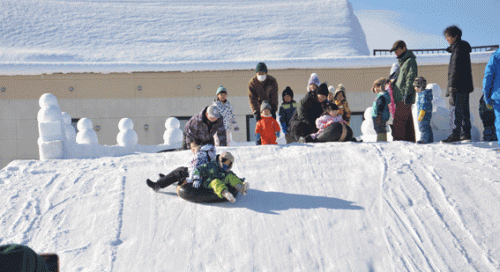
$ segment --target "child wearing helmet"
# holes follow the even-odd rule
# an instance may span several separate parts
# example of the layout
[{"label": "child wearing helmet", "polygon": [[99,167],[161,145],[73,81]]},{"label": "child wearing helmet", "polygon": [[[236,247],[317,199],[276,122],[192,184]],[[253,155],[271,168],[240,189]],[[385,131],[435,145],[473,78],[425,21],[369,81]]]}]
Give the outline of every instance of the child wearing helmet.
[{"label": "child wearing helmet", "polygon": [[231,170],[234,162],[234,156],[229,152],[224,152],[217,156],[215,160],[207,163],[195,169],[193,176],[193,187],[198,188],[201,186],[212,189],[219,198],[224,198],[233,203],[236,201],[234,195],[229,191],[227,186],[232,186],[243,195],[246,195],[249,187],[249,184],[236,176]]}]

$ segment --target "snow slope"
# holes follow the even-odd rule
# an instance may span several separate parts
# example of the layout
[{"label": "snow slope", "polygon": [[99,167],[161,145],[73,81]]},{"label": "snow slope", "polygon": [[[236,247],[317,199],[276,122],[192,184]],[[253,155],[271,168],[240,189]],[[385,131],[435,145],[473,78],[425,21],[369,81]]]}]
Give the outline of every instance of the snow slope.
[{"label": "snow slope", "polygon": [[28,63],[51,62],[142,62],[200,61],[207,60],[259,60],[279,58],[297,58],[369,55],[365,36],[348,0],[301,0],[292,2],[280,0],[269,1],[257,0],[199,0],[195,1],[149,0],[0,0],[0,62]]},{"label": "snow slope", "polygon": [[189,203],[176,196],[174,186],[155,193],[145,185],[145,178],[156,179],[159,172],[166,173],[190,160],[190,151],[155,154],[143,154],[95,159],[34,161],[14,161],[0,171],[0,244],[17,243],[28,245],[38,252],[57,252],[61,259],[61,271],[498,271],[500,267],[500,177],[500,154],[489,144],[480,142],[451,145],[438,144],[420,145],[403,142],[384,143],[337,143],[266,146],[240,146],[219,148],[217,152],[230,151],[236,156],[234,171],[252,184],[247,196],[237,196],[237,203],[205,204]]}]

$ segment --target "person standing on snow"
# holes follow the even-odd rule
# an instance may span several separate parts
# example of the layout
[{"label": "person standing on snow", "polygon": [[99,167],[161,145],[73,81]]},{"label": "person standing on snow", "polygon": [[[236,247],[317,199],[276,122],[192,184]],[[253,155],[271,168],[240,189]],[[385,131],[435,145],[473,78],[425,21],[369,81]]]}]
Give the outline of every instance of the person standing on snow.
[{"label": "person standing on snow", "polygon": [[500,48],[491,56],[487,65],[486,65],[483,82],[483,90],[484,98],[486,103],[486,107],[490,109],[494,108],[495,116],[495,123],[497,138],[500,147]]},{"label": "person standing on snow", "polygon": [[469,104],[470,94],[474,89],[473,84],[470,54],[471,52],[471,47],[469,43],[461,39],[462,35],[462,31],[457,26],[450,26],[444,30],[444,35],[447,41],[451,45],[446,50],[451,53],[448,74],[448,85],[446,93],[446,97],[450,97],[449,103],[454,109],[454,128],[451,135],[446,139],[441,142],[454,142],[462,140],[471,140],[470,102]]},{"label": "person standing on snow", "polygon": [[[216,98],[214,104],[218,109],[223,118],[223,121],[226,132],[226,137],[227,145],[230,145],[232,138],[231,130],[240,131],[238,126],[234,115],[232,106],[227,99],[227,89],[221,85],[216,92]],[[218,141],[218,137],[216,143],[216,145]]]},{"label": "person standing on snow", "polygon": [[392,128],[392,132],[393,140],[415,142],[415,132],[411,109],[413,104],[415,103],[415,91],[413,85],[414,80],[418,75],[418,68],[415,56],[412,51],[408,50],[404,41],[398,40],[393,45],[390,52],[394,52],[397,57],[399,65],[399,73],[393,87],[393,94],[394,102],[396,106]]},{"label": "person standing on snow", "polygon": [[257,123],[261,119],[260,112],[261,105],[264,100],[268,101],[271,106],[271,113],[274,119],[276,119],[276,112],[278,108],[278,85],[276,79],[268,74],[267,66],[263,62],[259,62],[256,67],[255,71],[256,75],[250,79],[248,88],[249,102],[252,113],[254,116]]}]

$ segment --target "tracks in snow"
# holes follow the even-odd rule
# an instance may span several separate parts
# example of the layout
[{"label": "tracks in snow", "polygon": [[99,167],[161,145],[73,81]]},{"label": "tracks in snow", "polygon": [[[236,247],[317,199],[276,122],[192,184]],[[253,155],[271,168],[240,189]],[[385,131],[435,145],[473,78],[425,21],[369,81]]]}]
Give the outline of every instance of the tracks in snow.
[{"label": "tracks in snow", "polygon": [[452,199],[456,196],[446,190],[454,184],[440,184],[441,178],[439,174],[441,165],[433,163],[434,158],[429,151],[423,153],[424,146],[409,144],[400,145],[398,149],[382,144],[376,144],[376,148],[384,171],[380,181],[380,188],[381,216],[386,219],[384,225],[387,246],[393,255],[395,270],[418,270],[439,271],[449,269],[459,271],[496,271],[499,266],[488,254],[469,231],[463,221],[460,210]]}]

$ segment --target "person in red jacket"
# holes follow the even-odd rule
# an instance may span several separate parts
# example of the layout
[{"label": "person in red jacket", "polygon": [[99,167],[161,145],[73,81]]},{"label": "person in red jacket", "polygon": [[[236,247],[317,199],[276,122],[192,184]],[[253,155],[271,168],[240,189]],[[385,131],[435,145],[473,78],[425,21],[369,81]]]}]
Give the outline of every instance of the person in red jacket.
[{"label": "person in red jacket", "polygon": [[271,105],[267,101],[263,101],[261,105],[261,119],[257,122],[256,127],[255,133],[256,133],[257,142],[261,142],[262,145],[271,144],[276,144],[277,137],[279,137],[280,127],[277,121],[273,117],[271,113]]}]

